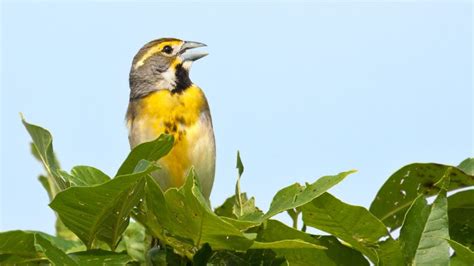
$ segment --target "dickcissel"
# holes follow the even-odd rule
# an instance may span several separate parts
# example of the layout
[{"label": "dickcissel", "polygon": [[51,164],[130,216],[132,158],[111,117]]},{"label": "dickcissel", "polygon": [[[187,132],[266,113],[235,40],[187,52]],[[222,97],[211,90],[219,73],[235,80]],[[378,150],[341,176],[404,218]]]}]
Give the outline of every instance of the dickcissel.
[{"label": "dickcissel", "polygon": [[129,77],[130,87],[130,96],[126,119],[129,135],[129,141],[132,148],[141,143],[151,141],[164,133],[174,135],[175,143],[170,153],[157,162],[162,168],[153,174],[163,190],[183,185],[190,168],[194,167],[201,185],[203,194],[208,200],[213,185],[215,170],[215,142],[211,117],[208,103],[203,91],[190,80],[189,74],[190,68],[193,62],[207,55],[207,53],[190,51],[191,49],[206,46],[198,42],[184,41],[173,38],[162,38],[150,42],[143,46],[134,57]]}]

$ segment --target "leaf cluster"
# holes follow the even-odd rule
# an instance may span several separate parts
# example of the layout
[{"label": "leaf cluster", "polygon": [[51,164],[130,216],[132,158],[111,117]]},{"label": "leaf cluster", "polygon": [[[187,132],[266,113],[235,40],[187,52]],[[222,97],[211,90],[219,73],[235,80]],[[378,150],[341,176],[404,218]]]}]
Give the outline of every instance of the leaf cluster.
[{"label": "leaf cluster", "polygon": [[[22,120],[31,137],[33,155],[44,165],[45,173],[38,178],[51,199],[50,207],[57,215],[56,236],[34,231],[10,231],[0,233],[0,264],[108,265],[142,264],[148,265],[390,265],[474,265],[474,158],[468,158],[456,167],[433,163],[414,163],[403,167],[388,178],[375,197],[369,209],[345,203],[327,191],[356,171],[351,170],[334,175],[324,176],[311,183],[289,185],[276,193],[267,211],[263,211],[255,205],[255,198],[241,191],[240,180],[245,169],[239,154],[237,158],[238,176],[234,194],[214,210],[201,192],[199,181],[194,170],[190,171],[183,186],[164,191],[150,174],[161,169],[156,162],[172,149],[174,140],[171,136],[163,135],[153,141],[141,144],[132,150],[113,178],[92,166],[76,166],[68,172],[61,169],[53,149],[52,136],[47,130]],[[292,227],[274,219],[274,215],[287,212],[293,221]],[[305,232],[309,226],[327,234],[316,235]],[[453,194],[447,192],[460,190]]]}]

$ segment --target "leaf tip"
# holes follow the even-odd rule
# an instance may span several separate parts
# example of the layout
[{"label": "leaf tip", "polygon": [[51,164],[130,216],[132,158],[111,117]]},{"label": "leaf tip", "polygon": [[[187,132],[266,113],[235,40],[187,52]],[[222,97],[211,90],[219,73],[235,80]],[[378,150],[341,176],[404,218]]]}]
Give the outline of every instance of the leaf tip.
[{"label": "leaf tip", "polygon": [[161,134],[159,137],[159,139],[161,139],[165,141],[171,142],[172,146],[173,145],[175,140],[173,135],[169,134]]},{"label": "leaf tip", "polygon": [[353,174],[358,172],[358,170],[356,169],[353,169],[349,170],[345,173],[348,175]]},{"label": "leaf tip", "polygon": [[236,167],[238,170],[239,176],[241,176],[244,171],[244,166],[241,159],[240,155],[240,151],[238,149],[237,151],[237,158]]}]

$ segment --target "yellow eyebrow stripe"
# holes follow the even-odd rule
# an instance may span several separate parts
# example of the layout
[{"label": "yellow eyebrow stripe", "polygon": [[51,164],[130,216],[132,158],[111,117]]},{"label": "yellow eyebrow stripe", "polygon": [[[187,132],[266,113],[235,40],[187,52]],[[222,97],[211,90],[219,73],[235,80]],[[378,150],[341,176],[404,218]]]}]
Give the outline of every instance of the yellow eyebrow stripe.
[{"label": "yellow eyebrow stripe", "polygon": [[153,46],[148,49],[145,53],[137,62],[134,66],[135,69],[143,65],[146,60],[155,54],[161,51],[162,51],[163,47],[167,45],[168,45],[172,47],[178,46],[182,41],[176,40],[172,41],[168,41],[162,42]]}]

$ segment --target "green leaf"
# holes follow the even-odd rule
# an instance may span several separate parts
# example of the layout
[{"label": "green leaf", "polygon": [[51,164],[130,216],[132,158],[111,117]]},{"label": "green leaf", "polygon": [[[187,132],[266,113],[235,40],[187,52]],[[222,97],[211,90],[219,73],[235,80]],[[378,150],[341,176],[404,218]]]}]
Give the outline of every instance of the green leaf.
[{"label": "green leaf", "polygon": [[263,214],[263,212],[255,206],[255,200],[253,196],[249,199],[247,198],[246,193],[241,193],[239,198],[240,202],[236,204],[234,204],[233,209],[233,214],[239,218],[237,219],[244,220],[257,220],[261,218]]},{"label": "green leaf", "polygon": [[252,219],[255,217],[259,217],[263,214],[255,205],[255,200],[252,196],[249,200],[246,194],[241,192],[240,180],[244,170],[244,167],[240,157],[240,153],[238,150],[237,155],[237,160],[236,167],[238,170],[238,176],[235,189],[235,201],[233,205],[232,210],[233,215],[239,219],[245,220],[246,219]]},{"label": "green leaf", "polygon": [[450,178],[451,181],[447,191],[449,191],[474,185],[474,177],[465,173],[459,169],[452,166],[430,163],[415,163],[403,167],[392,175],[384,184],[377,194],[370,207],[370,211],[383,222],[388,227],[392,230],[396,229],[402,224],[405,214],[410,206],[420,193],[428,197],[436,195],[440,189],[438,182],[445,176]]},{"label": "green leaf", "polygon": [[355,206],[344,203],[328,193],[325,193],[302,207],[303,216],[303,220],[305,224],[330,233],[348,243],[354,248],[360,251],[376,264],[378,263],[378,257],[376,249],[379,239],[388,235],[385,225],[363,207]]},{"label": "green leaf", "polygon": [[409,209],[406,215],[404,223],[401,229],[400,234],[401,247],[405,255],[407,262],[411,262],[414,258],[424,230],[427,221],[431,211],[431,209],[423,195],[418,196]]},{"label": "green leaf", "polygon": [[65,180],[62,179],[58,172],[60,168],[56,158],[54,154],[51,134],[45,129],[36,125],[31,124],[27,123],[22,116],[22,122],[32,139],[34,148],[33,151],[33,155],[41,160],[48,174],[51,178],[50,183],[55,185],[51,189],[54,195],[58,191],[63,190],[68,187],[68,185]]},{"label": "green leaf", "polygon": [[[52,137],[49,131],[39,126],[27,123],[21,114],[23,124],[32,138],[33,141],[30,146],[33,156],[41,162],[47,174],[39,176],[39,180],[47,192],[50,200],[54,198],[57,193],[69,186],[68,182],[62,177],[59,163],[55,155],[53,150]],[[64,227],[58,219],[56,222],[56,234],[71,240],[74,240],[75,238],[71,231]]]},{"label": "green leaf", "polygon": [[84,251],[86,248],[78,239],[76,240],[71,240],[65,239],[61,237],[56,236],[52,236],[48,234],[42,232],[36,231],[23,231],[25,232],[29,232],[37,234],[51,242],[55,246],[67,253],[72,252],[80,251]]},{"label": "green leaf", "polygon": [[49,181],[47,177],[43,175],[40,175],[38,178],[38,179],[43,187],[47,192],[49,198],[51,201],[54,197],[53,193],[52,195],[51,187]]},{"label": "green leaf", "polygon": [[[39,126],[27,123],[21,114],[23,124],[32,138],[33,141],[30,146],[31,152],[35,158],[41,162],[47,174],[39,176],[39,180],[44,188],[47,192],[50,200],[54,198],[57,193],[69,186],[68,182],[60,175],[61,170],[59,163],[55,155],[53,150],[52,137],[49,131]],[[71,240],[74,240],[74,235],[66,228],[62,224],[58,219],[56,222],[56,234]]]},{"label": "green leaf", "polygon": [[362,255],[362,254],[342,244],[333,236],[320,236],[314,237],[310,235],[292,228],[276,220],[268,220],[259,231],[257,239],[261,242],[272,242],[288,240],[299,240],[319,246],[323,246],[328,249],[296,249],[292,248],[286,249],[274,249],[274,251],[278,256],[285,257],[290,265],[312,265],[316,262],[320,265],[348,265],[352,266],[363,265],[370,265]]},{"label": "green leaf", "polygon": [[101,250],[91,250],[87,251],[79,252],[69,254],[70,257],[77,261],[78,261],[79,265],[97,266],[110,265],[127,265],[136,262],[130,256],[125,253],[117,253],[109,251]]},{"label": "green leaf", "polygon": [[129,222],[129,216],[133,208],[138,202],[142,196],[145,183],[145,176],[157,168],[150,165],[146,170],[132,174],[120,176],[101,185],[89,187],[72,187],[58,194],[50,205],[58,214],[63,223],[80,238],[90,250],[94,240],[98,239],[107,243],[114,250]]},{"label": "green leaf", "polygon": [[442,189],[435,200],[432,205],[428,205],[423,195],[419,195],[410,207],[407,213],[402,227],[400,233],[400,237],[401,247],[406,259],[406,262],[411,265],[449,265],[449,246],[445,239],[449,238],[447,207],[446,190]]},{"label": "green leaf", "polygon": [[251,249],[305,249],[326,249],[324,246],[316,245],[312,243],[303,241],[298,239],[284,239],[286,240],[281,240],[270,242],[263,242],[255,241],[250,248]]},{"label": "green leaf", "polygon": [[41,163],[42,163],[42,159],[34,143],[32,142],[30,142],[30,151],[34,158],[40,162]]},{"label": "green leaf", "polygon": [[238,150],[237,155],[237,160],[236,167],[238,170],[238,174],[239,178],[241,177],[244,171],[244,166],[241,160],[240,153]]},{"label": "green leaf", "polygon": [[[215,209],[214,212],[216,214],[223,220],[235,226],[240,230],[244,231],[248,229],[259,225],[259,222],[248,221],[242,220],[238,220],[233,211],[236,199],[235,195],[226,199],[223,204]],[[251,217],[252,214],[248,215],[241,218],[254,219],[258,220],[260,217]],[[241,193],[242,198],[247,199],[247,193]],[[253,213],[261,216],[258,211]]]},{"label": "green leaf", "polygon": [[47,259],[43,258],[24,258],[19,256],[7,254],[0,254],[0,264],[3,265],[47,265],[48,261]]},{"label": "green leaf", "polygon": [[[225,202],[214,210],[215,213],[219,216],[225,217],[232,218],[236,219],[237,218],[233,212],[233,207],[235,203],[236,199],[235,195],[233,195],[225,200]],[[247,197],[246,193],[243,193],[241,194],[245,196],[243,197]]]},{"label": "green leaf", "polygon": [[[474,252],[472,251],[467,247],[455,241],[448,239],[446,239],[452,248],[455,252],[455,254],[451,260],[451,265],[455,265],[454,264],[459,265],[474,265]],[[453,259],[455,262],[453,263]]]},{"label": "green leaf", "polygon": [[251,228],[256,227],[260,225],[260,223],[252,221],[239,220],[232,218],[220,216],[219,218],[226,222],[231,224],[240,230],[243,231],[247,230]]},{"label": "green leaf", "polygon": [[55,265],[79,265],[76,261],[69,257],[66,253],[38,234],[34,234],[34,243],[36,250],[43,253],[48,259],[51,262]]},{"label": "green leaf", "polygon": [[0,233],[0,254],[14,254],[23,257],[31,257],[35,258],[40,256],[34,245],[34,233],[21,231],[12,231],[4,232]]},{"label": "green leaf", "polygon": [[309,202],[318,197],[326,191],[343,180],[345,177],[357,171],[351,169],[351,171],[343,172],[333,176],[325,176],[320,178],[313,183],[303,186],[297,183],[284,188],[277,192],[273,198],[269,209],[267,213],[263,214],[259,212],[252,212],[240,218],[242,220],[252,222],[257,225],[277,214],[285,211],[299,207]]},{"label": "green leaf", "polygon": [[152,177],[148,177],[145,193],[145,206],[137,215],[138,220],[143,223],[152,232],[154,236],[159,238],[172,247],[179,253],[191,257],[204,243],[208,243],[214,250],[224,249],[239,250],[245,250],[252,245],[252,241],[248,239],[235,227],[231,224],[223,220],[211,210],[201,192],[193,169],[189,174],[183,187],[179,188],[170,188],[164,194],[156,182]]},{"label": "green leaf", "polygon": [[306,186],[301,186],[300,184],[296,183],[281,190],[277,192],[272,201],[269,210],[262,218],[263,221],[277,214],[287,210],[296,208],[310,202],[321,195],[335,185],[342,181],[346,177],[350,174],[355,173],[355,170],[339,173],[338,175],[332,176],[325,176],[320,178],[312,184],[306,184]]},{"label": "green leaf", "polygon": [[51,236],[45,233],[34,231],[29,231],[13,230],[15,231],[0,232],[0,254],[13,254],[26,257],[34,257],[38,255],[38,250],[34,246],[34,239],[36,235],[45,239],[61,249],[66,252],[79,247],[78,243],[71,241],[65,240],[57,237]]},{"label": "green leaf", "polygon": [[474,175],[474,158],[467,158],[458,165],[457,168],[461,169],[463,172],[469,175]]},{"label": "green leaf", "polygon": [[65,252],[65,251],[77,245],[73,242],[69,242],[40,232],[28,231],[21,231],[17,230],[0,233],[0,264],[10,264],[25,263],[44,260],[46,259],[57,265],[78,265],[77,262],[70,258]]},{"label": "green leaf", "polygon": [[110,177],[108,176],[100,170],[96,168],[89,166],[76,166],[71,170],[71,173],[68,177],[71,185],[76,186],[90,186],[102,184],[110,180]]},{"label": "green leaf", "polygon": [[134,170],[138,163],[142,160],[153,162],[158,160],[164,156],[169,153],[169,152],[173,146],[174,140],[172,135],[161,134],[156,140],[148,142],[143,143],[137,146],[131,151],[126,159],[122,164],[117,172],[116,176],[128,174],[133,173]]},{"label": "green leaf", "polygon": [[474,248],[474,190],[468,190],[459,192],[448,197],[448,206],[449,228],[450,238],[470,248]]},{"label": "green leaf", "polygon": [[405,260],[403,254],[401,250],[400,242],[391,238],[388,238],[387,240],[380,242],[379,243],[377,250],[379,261],[378,265],[388,266],[391,265],[396,266],[401,265],[405,265]]}]

